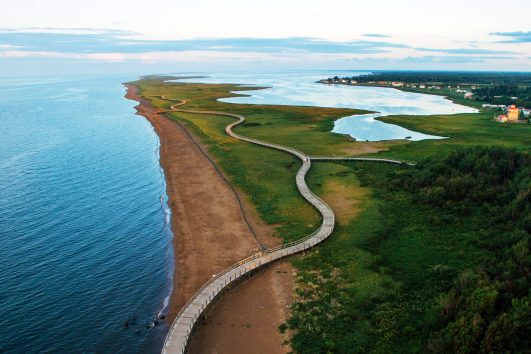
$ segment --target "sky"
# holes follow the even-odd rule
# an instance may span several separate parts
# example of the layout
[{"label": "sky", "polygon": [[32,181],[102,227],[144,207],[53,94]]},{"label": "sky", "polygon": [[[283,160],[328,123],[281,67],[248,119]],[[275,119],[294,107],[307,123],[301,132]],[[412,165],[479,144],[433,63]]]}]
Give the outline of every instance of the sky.
[{"label": "sky", "polygon": [[482,1],[382,0],[195,0],[191,1],[171,0],[82,0],[0,0],[0,76],[114,73],[142,74],[199,71],[269,70],[282,69],[371,70],[476,70],[531,71],[531,0]]}]

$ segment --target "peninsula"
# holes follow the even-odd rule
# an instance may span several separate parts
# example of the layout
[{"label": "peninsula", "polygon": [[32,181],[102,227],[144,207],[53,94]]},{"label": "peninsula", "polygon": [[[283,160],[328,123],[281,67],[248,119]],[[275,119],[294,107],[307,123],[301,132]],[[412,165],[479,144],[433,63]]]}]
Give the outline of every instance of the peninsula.
[{"label": "peninsula", "polygon": [[[487,231],[487,208],[481,214],[460,212],[460,217],[470,221],[465,227],[452,218],[452,214],[476,204],[463,204],[450,193],[452,187],[463,193],[474,193],[479,201],[489,197],[480,191],[489,191],[494,180],[507,195],[516,195],[528,176],[529,160],[528,125],[518,125],[509,130],[490,124],[489,113],[436,116],[398,116],[381,118],[419,131],[450,136],[444,140],[418,141],[354,142],[344,136],[329,133],[334,119],[364,111],[331,108],[226,104],[217,99],[233,96],[230,91],[255,89],[225,84],[200,84],[168,82],[168,78],[150,77],[128,84],[130,97],[140,101],[139,112],[148,118],[161,138],[161,164],[165,170],[173,219],[176,269],[173,295],[168,322],[181,318],[171,327],[165,352],[179,351],[187,346],[190,352],[219,351],[224,352],[257,350],[256,342],[264,353],[294,351],[306,354],[308,349],[347,351],[353,339],[362,348],[370,344],[375,349],[398,348],[418,350],[427,346],[442,351],[460,347],[450,334],[456,317],[470,310],[465,306],[436,315],[440,305],[432,302],[439,296],[452,297],[454,281],[465,276],[475,279],[475,270],[489,257],[503,257],[479,243],[478,235]],[[215,219],[217,224],[240,225],[241,232],[221,237],[215,235],[205,243],[195,239],[208,234],[209,221],[194,231],[183,215],[191,209],[209,220],[218,212],[196,177],[191,179],[172,173],[170,162],[177,163],[186,150],[180,145],[172,152],[168,149],[175,135],[194,148],[198,155],[188,155],[190,159],[202,159],[213,171],[209,180],[216,178],[227,192],[217,202],[232,208],[234,217]],[[478,190],[438,184],[450,179],[422,178],[423,174],[436,173],[434,167],[442,164],[455,175],[464,176],[455,184],[468,183],[468,166],[455,166],[456,161],[471,159],[511,165],[505,180],[480,178]],[[314,250],[292,259],[293,268],[284,268],[281,279],[262,272],[232,293],[225,292],[220,304],[224,315],[211,308],[212,299],[243,275],[263,267],[268,262],[308,248],[327,238],[326,242]],[[265,303],[285,306],[291,303],[288,312],[273,308],[274,317],[258,317],[230,299],[240,291],[256,285],[263,279],[269,283],[262,294]],[[528,207],[525,202],[515,217],[495,227],[512,227],[513,223],[521,223]],[[188,184],[198,186],[192,198],[178,200]],[[381,316],[391,316],[385,339],[378,334],[383,325]],[[409,161],[418,162],[417,166],[397,164],[373,164],[374,160],[393,162]],[[425,326],[404,332],[404,321]],[[422,194],[433,190],[439,193],[423,203]],[[470,280],[470,292],[480,285],[476,280]],[[494,323],[497,313],[491,313],[485,323]],[[409,188],[410,184],[425,185],[421,191]],[[520,300],[520,294],[510,292],[505,295]],[[503,207],[505,200],[488,202]],[[423,309],[421,314],[412,310],[416,305]],[[522,240],[515,233],[513,245]],[[517,311],[507,304],[503,311]],[[481,281],[497,281],[489,275]],[[501,148],[482,148],[487,143]],[[442,210],[438,203],[453,206]],[[204,260],[208,265],[194,266]],[[470,257],[462,258],[463,249]],[[202,210],[192,209],[200,203]],[[322,341],[323,336],[335,340]],[[434,315],[438,322],[429,322]],[[518,338],[518,330],[511,335]]]}]

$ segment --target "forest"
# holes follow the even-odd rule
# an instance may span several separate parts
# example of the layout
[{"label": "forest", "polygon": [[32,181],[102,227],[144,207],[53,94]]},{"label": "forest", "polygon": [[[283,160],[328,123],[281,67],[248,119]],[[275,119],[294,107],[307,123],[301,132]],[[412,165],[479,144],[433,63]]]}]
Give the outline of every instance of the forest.
[{"label": "forest", "polygon": [[[435,71],[431,72],[427,71],[384,71],[382,72],[374,72],[369,75],[365,74],[344,78],[349,80],[353,80],[360,84],[378,81],[393,82],[399,82],[415,84],[438,85],[445,86],[449,85],[454,87],[459,86],[467,87],[470,91],[474,93],[473,100],[492,104],[503,105],[509,105],[514,104],[519,107],[531,108],[531,73],[511,72],[451,72]],[[329,79],[333,82],[339,81],[343,78],[337,76]],[[402,88],[405,90],[410,90],[410,88]],[[444,91],[446,94],[453,93]]]},{"label": "forest", "polygon": [[531,86],[531,73],[519,72],[486,72],[430,71],[376,71],[369,75],[363,75],[353,76],[352,79],[362,83],[372,81],[396,81],[408,83],[447,84],[446,85],[462,84],[495,85],[510,85]]},{"label": "forest", "polygon": [[476,225],[477,246],[481,253],[476,266],[460,271],[453,279],[445,295],[439,300],[440,321],[429,343],[429,348],[436,352],[478,352],[523,351],[529,349],[528,332],[531,328],[530,266],[529,239],[531,224],[530,194],[531,190],[531,159],[529,155],[499,148],[477,148],[470,150],[459,150],[441,161],[433,158],[424,161],[415,169],[397,174],[392,181],[395,189],[412,193],[415,202],[432,207],[434,212],[450,219],[458,218]]},{"label": "forest", "polygon": [[[494,104],[504,104],[502,105],[514,104],[518,107],[531,107],[531,86],[505,85],[494,85],[492,86],[479,87],[473,90],[476,100],[487,102]],[[512,99],[511,97],[517,97],[516,99]]]},{"label": "forest", "polygon": [[370,207],[349,227],[339,229],[339,235],[326,243],[320,250],[297,261],[300,283],[306,285],[298,291],[298,299],[292,307],[292,316],[280,330],[295,329],[291,344],[296,353],[321,353],[390,352],[475,353],[526,352],[530,347],[529,331],[531,327],[531,260],[529,235],[531,230],[531,158],[529,154],[503,148],[473,147],[425,159],[412,168],[393,168],[371,165],[346,166],[339,175],[349,179],[357,177],[365,188],[370,188],[377,203],[374,211]]}]

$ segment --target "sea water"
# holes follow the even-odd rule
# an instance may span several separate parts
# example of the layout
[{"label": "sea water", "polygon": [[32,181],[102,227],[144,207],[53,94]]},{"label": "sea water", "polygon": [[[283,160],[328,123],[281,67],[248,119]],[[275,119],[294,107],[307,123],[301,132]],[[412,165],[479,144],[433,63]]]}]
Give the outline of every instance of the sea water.
[{"label": "sea water", "polygon": [[135,102],[125,99],[122,83],[136,77],[0,79],[0,353],[79,353],[83,352],[130,353],[158,353],[168,327],[152,325],[163,309],[171,289],[172,251],[164,179],[158,160],[158,139],[149,123],[142,117],[135,115]]},{"label": "sea water", "polygon": [[[422,115],[472,113],[476,113],[477,109],[457,104],[441,96],[406,92],[391,88],[337,85],[326,85],[315,82],[334,75],[345,76],[350,76],[369,73],[365,72],[303,71],[287,71],[283,72],[250,73],[246,72],[222,73],[192,73],[205,77],[182,80],[178,80],[186,82],[221,83],[231,83],[269,87],[268,89],[252,91],[234,91],[247,96],[220,99],[224,102],[235,103],[313,106],[362,109],[379,113],[372,114],[348,116],[336,120],[332,132],[342,134],[347,134],[359,141],[375,141],[401,139],[420,140],[445,138],[437,136],[419,133],[393,124],[389,124],[375,119],[387,115]],[[191,75],[189,73],[180,73],[175,76]]]}]

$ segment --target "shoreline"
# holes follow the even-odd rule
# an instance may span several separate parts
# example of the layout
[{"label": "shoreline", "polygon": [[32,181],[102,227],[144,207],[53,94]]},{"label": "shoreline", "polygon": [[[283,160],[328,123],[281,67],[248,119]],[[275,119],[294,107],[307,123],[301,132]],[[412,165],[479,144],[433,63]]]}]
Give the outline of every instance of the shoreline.
[{"label": "shoreline", "polygon": [[[204,320],[198,323],[196,321],[206,307],[215,299],[215,295],[228,286],[239,277],[245,276],[250,272],[274,261],[302,251],[313,246],[329,236],[333,229],[334,213],[321,199],[311,192],[305,182],[305,177],[311,165],[309,156],[293,148],[243,136],[233,132],[232,128],[244,122],[246,117],[237,114],[206,110],[194,110],[182,109],[178,106],[188,103],[188,95],[178,99],[159,96],[158,92],[151,93],[149,97],[160,97],[164,100],[178,102],[170,106],[170,109],[151,106],[150,102],[136,94],[136,87],[129,85],[128,98],[133,98],[142,103],[137,108],[139,114],[144,115],[154,126],[161,140],[161,165],[168,171],[164,160],[169,154],[165,153],[165,139],[170,135],[172,140],[177,140],[174,135],[177,130],[180,134],[187,133],[189,138],[182,138],[187,141],[188,146],[196,144],[196,150],[204,154],[203,159],[207,159],[215,168],[214,161],[203,152],[203,147],[198,145],[181,123],[181,114],[221,115],[231,117],[237,120],[225,126],[225,133],[231,137],[242,141],[287,152],[301,159],[303,163],[295,177],[297,187],[301,195],[322,214],[322,225],[317,230],[298,241],[262,252],[257,252],[242,262],[235,263],[208,278],[199,292],[192,294],[191,299],[179,313],[178,321],[173,323],[165,343],[163,351],[184,349],[190,337],[190,331],[193,326],[204,324]],[[242,300],[232,303],[230,313],[238,316],[238,320],[233,317],[218,318],[214,326],[222,326],[222,322],[232,322],[231,327],[235,326],[245,312],[244,308],[253,300],[258,300],[251,296],[244,296]],[[186,253],[178,254],[181,250],[179,246],[181,242],[178,233],[174,232],[176,285],[182,278],[176,275],[183,271],[178,265],[182,257],[191,256]],[[210,333],[218,334],[224,343],[228,343],[233,335],[244,334],[240,331],[236,333],[227,333],[226,328],[213,329],[210,325]],[[171,174],[166,174],[167,183],[172,211],[175,210],[172,191],[173,183],[181,180],[173,181]],[[220,350],[221,343],[216,340],[215,335],[209,335],[207,340],[200,340],[203,345],[211,343]],[[282,308],[283,305],[263,306],[263,301],[259,301],[253,308]],[[247,330],[250,326],[250,322],[241,325],[245,332],[244,337],[248,340],[251,333]],[[189,174],[194,172],[197,167],[195,160],[194,165],[181,177],[190,178]],[[262,336],[271,339],[272,335],[266,335],[262,329],[253,326]],[[181,298],[188,299],[181,292],[175,291],[173,295]],[[269,330],[278,335],[278,323]],[[401,164],[401,161],[389,160],[382,160],[382,162],[395,163]],[[176,230],[182,222],[171,222]],[[143,83],[136,83],[140,88],[144,88]],[[178,156],[184,153],[180,150],[176,150]],[[209,199],[210,206],[217,202]],[[290,274],[289,270],[278,273]],[[323,159],[338,159],[328,156]],[[226,299],[230,302],[229,298],[234,297],[229,294]],[[380,159],[366,159],[372,161],[380,161]],[[183,272],[187,277],[193,274]],[[275,287],[272,292],[278,292],[278,288]],[[223,308],[223,300],[218,305]],[[176,131],[171,132],[167,131],[172,128]],[[255,320],[255,315],[251,315],[251,319]],[[283,351],[287,348],[275,348]],[[242,214],[239,218],[244,218],[243,210]],[[180,96],[178,90],[174,93]],[[170,307],[170,312],[176,309]],[[176,158],[172,154],[168,157]],[[175,285],[174,289],[181,289]],[[273,296],[274,298],[278,300],[278,296]],[[224,178],[219,178],[228,183]],[[259,293],[265,293],[264,289]],[[255,313],[256,309],[250,312]],[[197,336],[201,334],[200,330]]]},{"label": "shoreline", "polygon": [[[384,88],[395,89],[403,92],[439,96],[444,98],[457,105],[460,105],[475,109],[478,111],[476,112],[469,112],[472,114],[476,113],[480,113],[482,110],[475,106],[467,103],[458,101],[454,98],[442,93],[430,92],[425,92],[417,90],[409,90],[403,87],[396,87],[381,85],[373,85],[363,84],[357,83],[359,84],[339,83],[329,83],[321,82],[321,80],[315,82],[317,83],[327,85],[337,85],[359,87],[369,87]],[[486,103],[488,102],[483,102]]]},{"label": "shoreline", "polygon": [[[229,222],[230,232],[234,233],[234,226],[240,224],[247,225],[247,239],[255,242],[253,250],[248,253],[242,252],[234,254],[232,260],[210,265],[210,270],[215,268],[219,271],[257,251],[260,246],[273,247],[281,245],[281,239],[272,235],[274,227],[265,223],[254,206],[237,186],[232,186],[198,139],[180,123],[174,121],[157,111],[148,100],[138,95],[138,88],[133,84],[123,84],[127,89],[126,98],[139,102],[136,112],[148,121],[159,138],[159,164],[165,180],[167,205],[170,210],[170,221],[169,226],[173,234],[172,261],[174,267],[171,282],[172,291],[169,295],[169,303],[164,312],[166,324],[170,326],[183,305],[216,271],[207,271],[196,266],[182,268],[180,260],[186,256],[186,244],[192,241],[181,235],[183,221],[176,216],[179,210],[174,203],[182,196],[172,192],[172,187],[176,180],[173,175],[175,171],[168,169],[168,158],[170,153],[166,148],[175,138],[187,143],[188,147],[200,150],[200,154],[194,157],[194,169],[198,161],[218,172],[217,181],[227,186],[226,200],[233,200],[232,206],[235,212],[240,211],[239,222]],[[275,353],[282,354],[290,351],[284,342],[289,338],[278,331],[278,326],[286,321],[290,313],[289,306],[293,300],[293,275],[290,261],[283,261],[256,275],[250,281],[240,284],[220,299],[208,317],[212,319],[203,323],[197,330],[198,341],[194,339],[190,353],[216,352],[230,354],[236,347],[247,352],[250,343],[261,343],[264,354]],[[197,288],[189,287],[183,292],[183,284],[188,282],[191,278]],[[256,313],[257,308],[264,310],[273,307],[277,310],[264,313]],[[195,179],[181,173],[178,181]],[[194,207],[189,200],[179,200],[188,207]],[[219,252],[210,252],[208,256],[215,258],[220,256]],[[221,237],[221,241],[232,247],[229,239]],[[181,135],[176,137],[168,128],[179,131]],[[200,258],[202,254],[197,251],[191,258]],[[181,170],[190,171],[187,167],[181,165]],[[228,250],[222,250],[222,255],[226,254]],[[202,248],[205,253],[209,248]],[[225,200],[223,208],[227,208]],[[252,322],[252,330],[248,327]],[[208,205],[202,209],[212,207]]]},{"label": "shoreline", "polygon": [[160,114],[151,105],[149,101],[139,95],[137,86],[126,82],[126,98],[140,103],[135,107],[137,114],[144,117],[152,126],[159,139],[159,162],[164,175],[169,208],[171,212],[170,224],[173,235],[173,259],[174,267],[171,293],[167,310],[166,323],[171,324],[176,315],[189,298],[214,274],[258,250],[259,246],[243,216],[243,212],[233,191],[215,169],[213,162],[208,160],[184,127]]}]

